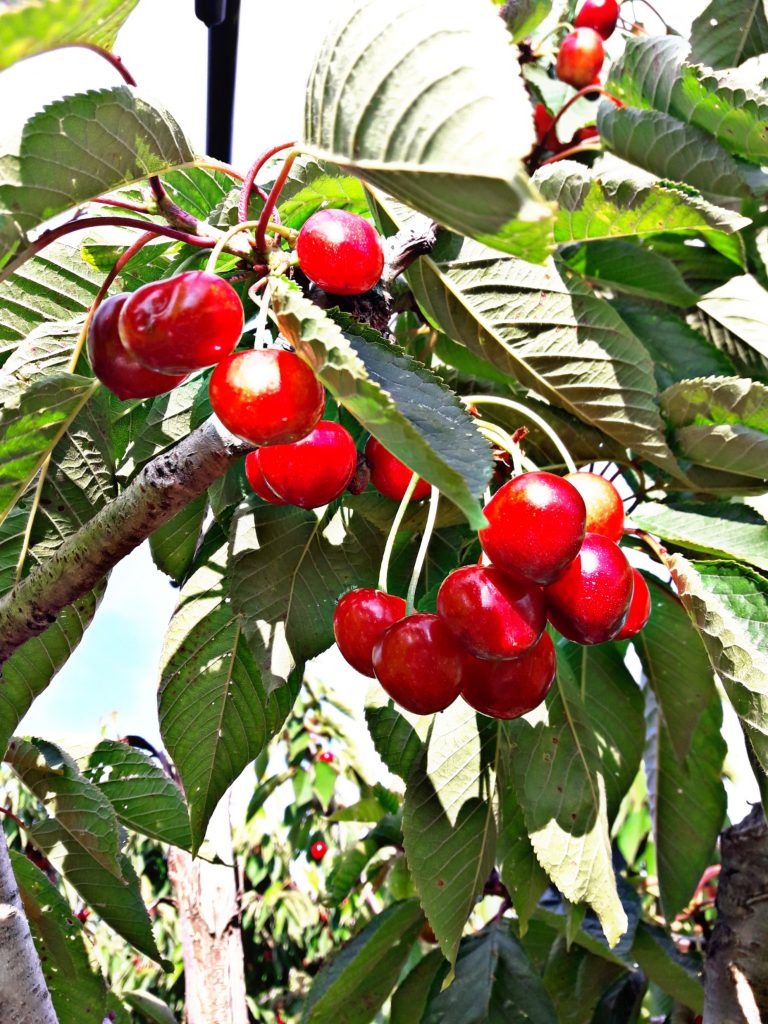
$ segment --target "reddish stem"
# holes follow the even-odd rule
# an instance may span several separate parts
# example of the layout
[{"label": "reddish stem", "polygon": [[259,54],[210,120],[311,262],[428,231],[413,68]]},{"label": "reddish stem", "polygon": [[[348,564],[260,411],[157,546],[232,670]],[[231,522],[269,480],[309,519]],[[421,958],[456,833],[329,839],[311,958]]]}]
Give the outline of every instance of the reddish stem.
[{"label": "reddish stem", "polygon": [[598,152],[602,148],[598,145],[581,144],[569,148],[542,161],[539,165],[541,167],[583,152]]},{"label": "reddish stem", "polygon": [[636,536],[653,552],[662,564],[666,564],[667,550],[652,536],[645,531],[637,528],[625,529],[625,533]]},{"label": "reddish stem", "polygon": [[561,118],[579,99],[591,94],[597,93],[612,101],[617,107],[621,108],[624,104],[614,96],[601,86],[589,85],[580,90],[566,102],[560,110],[554,117],[549,130],[554,129]]},{"label": "reddish stem", "polygon": [[261,154],[249,169],[244,180],[243,186],[238,207],[238,221],[242,223],[248,220],[248,208],[252,191],[255,190],[265,203],[269,200],[265,191],[254,183],[259,172],[267,161],[278,152],[292,148],[297,144],[293,141],[284,144],[280,144],[265,151]]},{"label": "reddish stem", "polygon": [[256,230],[255,243],[256,249],[262,253],[266,248],[266,230],[277,201],[298,153],[294,150],[288,155],[280,172],[273,185],[260,216]]},{"label": "reddish stem", "polygon": [[135,87],[137,83],[135,79],[131,73],[123,63],[120,57],[105,49],[94,44],[86,43],[78,43],[77,45],[95,52],[114,67],[128,85]]},{"label": "reddish stem", "polygon": [[120,208],[139,213],[149,213],[149,207],[123,200],[112,199],[108,197],[98,196],[91,200],[91,203]]},{"label": "reddish stem", "polygon": [[0,812],[15,823],[19,829],[26,833],[28,827],[10,808],[0,807]]}]

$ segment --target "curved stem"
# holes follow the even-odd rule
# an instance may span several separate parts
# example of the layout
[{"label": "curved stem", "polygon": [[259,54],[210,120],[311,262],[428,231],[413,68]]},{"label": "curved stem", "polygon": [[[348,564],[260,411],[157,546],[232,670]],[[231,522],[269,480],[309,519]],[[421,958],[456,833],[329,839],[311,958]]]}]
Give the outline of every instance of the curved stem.
[{"label": "curved stem", "polygon": [[536,50],[537,54],[540,53],[541,46],[551,37],[556,34],[563,28],[569,32],[575,31],[573,24],[567,21],[558,22],[558,23],[543,36],[536,44]]},{"label": "curved stem", "polygon": [[224,174],[241,183],[246,179],[242,174],[229,164],[208,157],[203,161],[196,161],[195,166],[202,169],[217,171]]},{"label": "curved stem", "polygon": [[230,240],[237,234],[246,230],[250,230],[256,227],[258,223],[257,221],[249,221],[236,224],[228,230],[218,239],[211,252],[206,265],[206,272],[214,275],[217,261],[219,257]]},{"label": "curved stem", "polygon": [[440,494],[439,490],[434,485],[431,489],[427,520],[415,562],[406,598],[406,616],[414,611],[416,589],[426,557],[437,516]]},{"label": "curved stem", "polygon": [[657,9],[647,0],[638,0],[641,2],[654,14],[665,27],[668,31],[669,25],[661,15]]},{"label": "curved stem", "polygon": [[247,220],[248,210],[251,194],[254,188],[266,204],[269,198],[264,190],[255,185],[255,180],[259,172],[267,161],[277,153],[295,146],[295,140],[287,143],[272,147],[261,154],[249,169],[245,177],[238,207],[238,219],[241,223]]},{"label": "curved stem", "polygon": [[594,93],[597,93],[612,101],[617,107],[622,108],[624,104],[604,88],[600,85],[588,85],[575,93],[563,106],[554,117],[550,129],[551,130],[555,127],[565,113],[580,99]]},{"label": "curved stem", "polygon": [[280,194],[290,172],[292,165],[299,153],[295,149],[290,151],[279,174],[274,183],[265,203],[258,222],[255,241],[256,247],[259,251],[264,251],[266,244],[266,234],[267,226],[271,218]]},{"label": "curved stem", "polygon": [[106,196],[99,196],[89,201],[90,203],[124,209],[134,212],[141,213],[149,213],[150,211],[147,206],[123,200],[112,199]]},{"label": "curved stem", "polygon": [[584,143],[567,149],[544,160],[539,164],[539,168],[567,158],[574,155],[585,152],[600,152],[603,147],[599,144],[592,144]]},{"label": "curved stem", "polygon": [[115,68],[127,84],[134,87],[137,85],[137,81],[124,64],[120,57],[110,51],[95,44],[87,43],[78,43],[77,45],[95,52]]},{"label": "curved stem", "polygon": [[462,399],[465,403],[474,405],[481,404],[497,405],[503,407],[508,408],[521,414],[537,424],[544,433],[550,438],[560,454],[570,472],[577,472],[576,464],[567,448],[553,428],[540,416],[529,409],[524,405],[513,400],[499,396],[481,395],[472,395]]},{"label": "curved stem", "polygon": [[387,539],[381,562],[378,584],[378,589],[387,593],[389,567],[397,535],[420,477],[414,473],[403,496],[392,523]]},{"label": "curved stem", "polygon": [[638,537],[656,556],[662,564],[666,563],[667,552],[657,539],[645,531],[637,528],[627,528],[625,533]]},{"label": "curved stem", "polygon": [[522,454],[519,446],[506,431],[487,421],[480,420],[475,423],[482,434],[493,444],[509,453],[513,461],[513,475],[516,477],[522,474],[523,470],[522,459]]}]

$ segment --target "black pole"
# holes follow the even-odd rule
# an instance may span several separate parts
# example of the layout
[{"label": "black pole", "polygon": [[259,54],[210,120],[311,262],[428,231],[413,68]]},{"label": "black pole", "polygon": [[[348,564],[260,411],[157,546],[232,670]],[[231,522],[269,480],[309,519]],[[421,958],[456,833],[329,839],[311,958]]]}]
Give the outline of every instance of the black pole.
[{"label": "black pole", "polygon": [[233,121],[240,5],[240,0],[195,0],[195,13],[208,27],[208,67],[206,151],[208,155],[227,162],[231,159]]}]

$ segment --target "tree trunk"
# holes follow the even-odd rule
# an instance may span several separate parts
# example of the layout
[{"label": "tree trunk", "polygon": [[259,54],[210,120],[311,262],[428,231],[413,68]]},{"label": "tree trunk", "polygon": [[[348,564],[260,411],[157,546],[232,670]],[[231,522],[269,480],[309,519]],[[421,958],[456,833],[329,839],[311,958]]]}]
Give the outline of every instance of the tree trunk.
[{"label": "tree trunk", "polygon": [[704,1024],[759,1024],[768,1019],[768,854],[768,827],[762,807],[758,805],[741,823],[725,831],[721,837],[722,868],[719,881],[717,901],[717,923],[708,945],[705,967],[705,1001]]},{"label": "tree trunk", "polygon": [[169,849],[168,867],[178,908],[184,965],[186,1024],[248,1024],[244,970],[244,958],[240,922],[240,906],[237,875],[233,865],[233,853],[228,799],[223,799],[210,821],[207,837],[225,864],[212,865],[176,848]]},{"label": "tree trunk", "polygon": [[24,913],[19,891],[12,870],[4,832],[0,826],[0,1024],[58,1024],[26,917]]}]

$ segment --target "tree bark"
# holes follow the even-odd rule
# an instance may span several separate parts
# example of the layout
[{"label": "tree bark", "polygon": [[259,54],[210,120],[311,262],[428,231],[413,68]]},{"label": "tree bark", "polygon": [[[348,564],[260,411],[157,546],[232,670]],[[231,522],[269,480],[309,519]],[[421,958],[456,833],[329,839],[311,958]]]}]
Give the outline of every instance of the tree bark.
[{"label": "tree bark", "polygon": [[40,962],[23,908],[19,891],[12,870],[4,832],[0,826],[0,1024],[59,1024],[44,978]]},{"label": "tree bark", "polygon": [[185,851],[170,847],[168,859],[169,874],[178,907],[184,966],[186,1024],[248,1024],[238,882],[233,853],[228,799],[223,799],[208,824],[207,840],[213,844],[217,856],[226,863],[215,865],[193,857]]},{"label": "tree bark", "polygon": [[758,805],[742,822],[725,831],[721,837],[722,868],[719,879],[717,902],[717,922],[707,948],[705,967],[705,1001],[704,1024],[759,1024],[768,1019],[768,854],[768,826],[762,807]]}]

